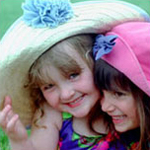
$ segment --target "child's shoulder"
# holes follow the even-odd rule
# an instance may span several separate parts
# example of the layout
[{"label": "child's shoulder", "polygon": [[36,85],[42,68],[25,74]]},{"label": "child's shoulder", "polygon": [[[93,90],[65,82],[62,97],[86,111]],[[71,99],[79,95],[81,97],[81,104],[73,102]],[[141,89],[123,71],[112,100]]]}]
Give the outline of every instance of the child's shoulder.
[{"label": "child's shoulder", "polygon": [[58,129],[61,129],[63,120],[62,113],[59,111],[51,107],[49,104],[45,103],[44,103],[42,107],[44,114],[42,118],[40,119],[42,123],[44,122],[46,124],[56,125]]}]

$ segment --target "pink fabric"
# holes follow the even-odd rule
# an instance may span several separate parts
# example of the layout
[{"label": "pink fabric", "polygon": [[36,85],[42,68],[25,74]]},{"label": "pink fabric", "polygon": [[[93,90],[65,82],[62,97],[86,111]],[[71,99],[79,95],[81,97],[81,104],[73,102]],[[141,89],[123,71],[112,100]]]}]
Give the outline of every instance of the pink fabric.
[{"label": "pink fabric", "polygon": [[129,22],[131,23],[126,23],[119,25],[114,28],[109,32],[105,35],[116,35],[119,37],[115,40],[116,44],[115,46],[114,46],[112,51],[108,54],[103,56],[102,59],[103,59],[120,71],[126,75],[129,79],[141,89],[150,96],[150,23],[140,22]]}]

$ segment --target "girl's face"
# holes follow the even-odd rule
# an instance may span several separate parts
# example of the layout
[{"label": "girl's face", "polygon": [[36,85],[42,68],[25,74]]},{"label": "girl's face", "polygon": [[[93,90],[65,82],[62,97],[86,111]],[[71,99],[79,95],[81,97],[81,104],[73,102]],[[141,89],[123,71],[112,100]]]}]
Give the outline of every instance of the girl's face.
[{"label": "girl's face", "polygon": [[104,111],[113,118],[112,119],[112,120],[114,124],[115,129],[119,132],[125,132],[129,130],[137,128],[140,124],[139,117],[137,109],[136,102],[131,93],[124,91],[115,92],[105,91],[104,89],[103,93],[104,95],[101,101],[101,106],[103,111]]},{"label": "girl's face", "polygon": [[99,98],[99,92],[96,88],[94,84],[93,77],[93,75],[91,71],[85,62],[79,55],[76,51],[71,51],[69,47],[67,47],[67,53],[71,53],[70,54],[78,63],[82,70],[80,73],[76,71],[69,74],[69,76],[65,76],[61,74],[59,70],[55,67],[51,65],[49,68],[49,70],[52,81],[47,84],[43,85],[40,87],[43,94],[48,103],[54,108],[62,112],[68,112],[72,114],[73,116],[78,117],[85,117],[89,112]]}]

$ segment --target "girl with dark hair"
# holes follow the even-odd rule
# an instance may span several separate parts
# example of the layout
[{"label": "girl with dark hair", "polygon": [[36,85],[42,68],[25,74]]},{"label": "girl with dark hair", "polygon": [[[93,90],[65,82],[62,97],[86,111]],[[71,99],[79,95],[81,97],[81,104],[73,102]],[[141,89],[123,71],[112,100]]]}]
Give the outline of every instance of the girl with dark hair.
[{"label": "girl with dark hair", "polygon": [[[95,70],[94,74],[95,78],[95,82],[101,94],[101,101],[100,99],[101,108],[109,117],[110,123],[114,128],[117,132],[120,137],[127,147],[128,149],[141,150],[150,150],[150,59],[150,44],[149,46],[150,38],[150,23],[135,22],[121,24],[115,27],[109,32],[105,35],[98,35],[93,49],[93,54],[96,61],[95,64]],[[130,139],[132,139],[132,143],[129,143]],[[133,141],[135,138],[135,144]]]}]

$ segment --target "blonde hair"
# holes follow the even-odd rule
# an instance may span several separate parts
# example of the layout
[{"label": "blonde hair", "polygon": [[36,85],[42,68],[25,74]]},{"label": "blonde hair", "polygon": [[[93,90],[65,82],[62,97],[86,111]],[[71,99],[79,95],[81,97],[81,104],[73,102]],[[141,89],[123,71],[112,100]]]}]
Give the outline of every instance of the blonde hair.
[{"label": "blonde hair", "polygon": [[[30,69],[29,73],[29,77],[28,86],[30,90],[32,98],[34,99],[34,101],[36,109],[41,109],[41,105],[45,102],[45,100],[40,89],[40,85],[47,83],[49,83],[50,80],[51,82],[51,73],[49,70],[49,66],[51,65],[59,69],[60,73],[65,76],[69,75],[70,73],[75,71],[79,73],[83,70],[82,69],[78,63],[74,58],[73,56],[68,55],[66,51],[65,52],[66,45],[72,49],[70,50],[75,50],[87,64],[91,71],[93,71],[93,60],[91,56],[90,57],[90,52],[92,48],[93,45],[94,35],[90,35],[86,34],[88,35],[79,35],[68,38],[62,41],[61,41],[49,49],[36,60]],[[42,115],[40,116],[43,116],[43,112]]]}]

